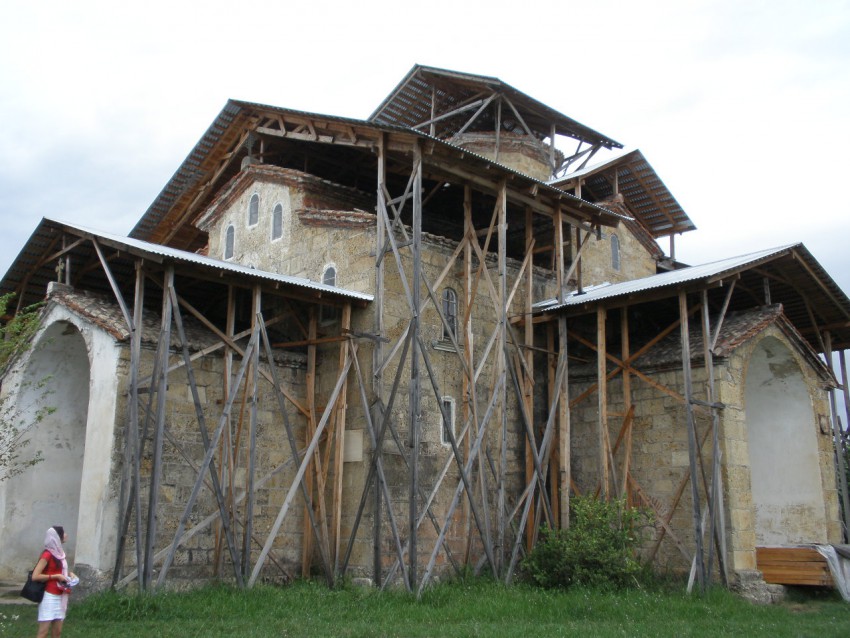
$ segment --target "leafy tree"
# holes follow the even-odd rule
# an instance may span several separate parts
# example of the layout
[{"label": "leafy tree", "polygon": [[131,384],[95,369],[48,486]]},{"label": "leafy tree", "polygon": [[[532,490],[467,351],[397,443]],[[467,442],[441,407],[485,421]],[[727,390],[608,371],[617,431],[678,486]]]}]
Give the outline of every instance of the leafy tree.
[{"label": "leafy tree", "polygon": [[[28,458],[22,456],[24,448],[30,443],[27,434],[30,428],[42,420],[56,409],[42,404],[34,410],[25,409],[32,406],[20,406],[10,397],[15,394],[6,388],[0,399],[0,482],[17,475],[44,459],[40,450]],[[31,341],[39,326],[41,303],[26,308],[16,314],[0,326],[0,384],[6,382],[11,367],[18,358],[31,347]],[[38,381],[35,386],[37,403],[43,403],[42,398],[49,393],[48,385],[49,377]],[[6,317],[8,307],[15,294],[11,293],[0,296],[0,317]]]},{"label": "leafy tree", "polygon": [[535,584],[548,588],[567,588],[574,585],[607,588],[618,588],[638,585],[644,571],[637,558],[641,528],[649,523],[649,515],[644,511],[627,507],[624,500],[607,501],[585,496],[572,498],[570,504],[571,517],[569,529],[555,530],[544,527],[539,541],[523,563],[523,568]]}]

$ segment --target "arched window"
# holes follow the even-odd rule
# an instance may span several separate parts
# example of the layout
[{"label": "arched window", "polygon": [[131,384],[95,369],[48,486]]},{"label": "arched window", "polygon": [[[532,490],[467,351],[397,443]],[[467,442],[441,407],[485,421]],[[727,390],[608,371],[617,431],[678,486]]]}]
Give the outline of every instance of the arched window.
[{"label": "arched window", "polygon": [[232,259],[234,254],[235,234],[235,229],[232,224],[227,227],[225,235],[224,259]]},{"label": "arched window", "polygon": [[336,286],[336,268],[332,265],[328,265],[323,272],[322,283],[330,286]]},{"label": "arched window", "polygon": [[255,192],[250,199],[248,215],[248,225],[253,226],[257,224],[259,220],[259,195]]},{"label": "arched window", "polygon": [[456,292],[450,288],[445,288],[442,293],[442,311],[448,325],[448,332],[445,323],[442,327],[441,339],[445,341],[449,341],[453,335],[457,340],[457,309],[458,305]]},{"label": "arched window", "polygon": [[449,436],[449,431],[455,439],[456,438],[455,421],[455,400],[451,397],[441,397],[442,411],[440,417],[442,426],[441,429],[441,443],[444,445],[450,445],[451,440]]},{"label": "arched window", "polygon": [[274,206],[272,220],[272,232],[271,239],[274,240],[282,238],[283,212],[283,206],[279,203]]},{"label": "arched window", "polygon": [[[337,320],[338,313],[336,307],[321,304],[319,314],[319,323],[323,325],[330,324]],[[324,268],[322,279],[322,283],[329,286],[336,286],[336,269],[334,265],[329,265]]]},{"label": "arched window", "polygon": [[620,245],[619,238],[615,235],[610,235],[611,249],[612,268],[616,271],[620,271]]}]

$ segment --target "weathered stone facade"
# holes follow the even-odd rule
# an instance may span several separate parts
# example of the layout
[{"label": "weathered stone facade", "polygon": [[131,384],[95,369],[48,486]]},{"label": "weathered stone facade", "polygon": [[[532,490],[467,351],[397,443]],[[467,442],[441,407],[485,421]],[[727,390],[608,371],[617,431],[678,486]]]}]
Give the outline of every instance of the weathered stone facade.
[{"label": "weathered stone facade", "polygon": [[[146,542],[146,567],[186,584],[212,577],[281,580],[321,570],[332,584],[340,576],[385,578],[417,589],[451,568],[486,568],[510,581],[523,544],[529,549],[544,523],[568,526],[571,493],[595,494],[604,475],[608,490],[654,510],[659,521],[646,549],[661,570],[684,571],[700,552],[692,501],[707,497],[712,461],[711,428],[716,418],[722,502],[717,509],[729,571],[750,583],[758,544],[840,541],[827,392],[836,382],[812,348],[828,353],[819,324],[845,330],[849,301],[802,246],[732,258],[720,268],[685,268],[656,243],[696,228],[638,150],[588,167],[596,152],[622,145],[491,78],[417,67],[366,122],[230,101],[127,239],[44,219],[13,269],[21,296],[36,301],[57,272],[79,289],[54,290],[44,320],[45,348],[21,363],[24,376],[58,373],[60,395],[70,408],[38,430],[40,446],[62,441],[61,485],[36,503],[39,523],[57,502],[63,517],[79,523],[73,554],[92,582],[107,583],[118,556],[123,583],[133,582],[138,543]],[[721,317],[711,348],[715,360],[713,379],[706,378],[700,332],[691,327],[689,356],[675,334],[697,305]],[[200,428],[223,435],[214,445],[226,505],[218,511]],[[37,491],[26,479],[0,489],[0,511],[17,514]],[[4,522],[0,544],[22,549],[27,528]],[[182,308],[190,361],[186,368],[172,315]],[[170,572],[163,561],[183,517],[188,534],[178,544]],[[569,158],[549,146],[560,136],[579,144]],[[234,562],[222,536],[223,520],[232,526]],[[689,440],[687,403],[693,409],[698,447]],[[260,356],[243,354],[268,329]],[[376,449],[370,424],[380,424],[387,434]],[[141,485],[138,501],[128,500],[127,485]],[[248,370],[239,387],[233,387],[238,369]],[[293,454],[283,415],[292,422]],[[152,587],[156,574],[146,573],[142,587]],[[380,460],[382,481],[369,479]],[[850,348],[850,329],[836,338]],[[141,445],[139,477],[132,464]]]}]

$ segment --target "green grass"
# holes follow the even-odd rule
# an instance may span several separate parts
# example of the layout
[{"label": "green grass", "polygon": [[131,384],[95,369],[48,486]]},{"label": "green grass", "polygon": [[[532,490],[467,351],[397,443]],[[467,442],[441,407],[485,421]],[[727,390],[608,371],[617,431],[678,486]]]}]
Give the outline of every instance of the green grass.
[{"label": "green grass", "polygon": [[[71,603],[63,637],[173,637],[217,636],[262,637],[270,636],[419,637],[451,636],[522,637],[545,636],[695,636],[850,637],[850,605],[833,594],[807,597],[773,606],[755,606],[720,588],[702,596],[688,596],[683,591],[657,589],[602,592],[577,589],[566,591],[546,591],[520,585],[507,588],[488,581],[446,583],[425,593],[420,602],[403,592],[382,592],[352,587],[331,591],[320,585],[302,581],[286,588],[259,587],[247,592],[216,585],[189,593],[163,593],[153,596],[129,596],[110,592]],[[35,632],[36,607],[0,605],[0,633],[4,638],[31,637]]]}]

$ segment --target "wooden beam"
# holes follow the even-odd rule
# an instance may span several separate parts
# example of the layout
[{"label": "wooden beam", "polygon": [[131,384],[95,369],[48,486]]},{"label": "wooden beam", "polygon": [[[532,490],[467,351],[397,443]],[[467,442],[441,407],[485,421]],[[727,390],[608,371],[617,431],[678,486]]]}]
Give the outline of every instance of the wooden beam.
[{"label": "wooden beam", "polygon": [[609,471],[608,462],[608,452],[609,446],[608,441],[606,359],[607,346],[606,335],[606,310],[600,307],[597,311],[597,374],[598,400],[597,404],[598,416],[597,429],[598,427],[599,465],[601,495],[604,500],[608,500],[609,494],[608,475]]},{"label": "wooden beam", "polygon": [[683,370],[688,441],[690,475],[692,491],[695,546],[695,561],[697,582],[701,591],[705,590],[706,580],[702,541],[700,503],[697,463],[697,441],[693,407],[690,401],[693,395],[692,387],[688,313],[686,292],[679,292],[679,312],[681,333],[682,355],[682,366]]}]

